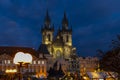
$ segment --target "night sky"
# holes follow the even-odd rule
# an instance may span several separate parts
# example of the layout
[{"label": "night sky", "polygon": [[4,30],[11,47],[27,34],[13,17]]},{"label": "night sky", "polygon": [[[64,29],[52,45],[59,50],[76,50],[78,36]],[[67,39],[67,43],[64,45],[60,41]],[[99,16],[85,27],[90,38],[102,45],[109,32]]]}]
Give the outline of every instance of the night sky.
[{"label": "night sky", "polygon": [[52,24],[56,25],[55,26],[55,29],[58,29],[59,26],[61,26],[61,22],[63,17],[64,11],[66,12],[69,22],[69,26],[72,26],[73,30],[73,45],[78,48],[77,49],[77,53],[78,52],[80,56],[94,56],[97,54],[96,50],[99,49],[106,51],[110,49],[111,41],[112,39],[116,39],[116,35],[119,34],[120,30],[120,0],[0,0],[0,46],[16,46],[31,47],[37,49],[38,47],[41,43],[41,35],[40,31],[41,27],[44,23],[44,19],[46,12],[47,8],[48,10],[51,18]]}]

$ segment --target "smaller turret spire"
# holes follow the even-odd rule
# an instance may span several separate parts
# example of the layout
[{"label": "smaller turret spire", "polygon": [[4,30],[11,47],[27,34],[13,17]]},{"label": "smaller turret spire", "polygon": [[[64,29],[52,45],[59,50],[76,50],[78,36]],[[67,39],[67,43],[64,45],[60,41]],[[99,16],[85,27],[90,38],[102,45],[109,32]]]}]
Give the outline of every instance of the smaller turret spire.
[{"label": "smaller turret spire", "polygon": [[51,22],[50,17],[48,11],[49,10],[47,10],[45,18],[45,24],[48,28],[49,27]]},{"label": "smaller turret spire", "polygon": [[64,12],[64,16],[62,22],[62,28],[64,29],[68,29],[68,20],[66,16],[66,12]]}]

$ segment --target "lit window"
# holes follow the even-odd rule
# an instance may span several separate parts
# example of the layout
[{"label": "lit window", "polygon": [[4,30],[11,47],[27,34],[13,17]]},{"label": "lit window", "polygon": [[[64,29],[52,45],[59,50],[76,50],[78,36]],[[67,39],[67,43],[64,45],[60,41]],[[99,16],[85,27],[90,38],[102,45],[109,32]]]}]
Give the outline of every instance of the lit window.
[{"label": "lit window", "polygon": [[7,63],[5,59],[5,65]]},{"label": "lit window", "polygon": [[42,61],[42,64],[44,64],[44,61]]},{"label": "lit window", "polygon": [[34,64],[36,64],[36,61],[34,61]]},{"label": "lit window", "polygon": [[40,61],[38,61],[38,64],[40,64]]},{"label": "lit window", "polygon": [[10,64],[10,60],[8,60],[8,64]]}]

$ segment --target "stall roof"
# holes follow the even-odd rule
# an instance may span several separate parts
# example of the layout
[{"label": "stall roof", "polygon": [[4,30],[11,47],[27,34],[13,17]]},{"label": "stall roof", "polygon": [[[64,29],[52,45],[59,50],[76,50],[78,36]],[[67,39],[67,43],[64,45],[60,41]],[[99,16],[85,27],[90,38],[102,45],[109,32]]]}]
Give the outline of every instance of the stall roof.
[{"label": "stall roof", "polygon": [[99,72],[87,72],[88,77],[91,78],[96,78],[103,79],[104,78],[102,74]]},{"label": "stall roof", "polygon": [[114,72],[87,72],[88,77],[92,79],[95,78],[102,79],[107,78],[111,78],[109,77],[115,78],[117,74]]}]

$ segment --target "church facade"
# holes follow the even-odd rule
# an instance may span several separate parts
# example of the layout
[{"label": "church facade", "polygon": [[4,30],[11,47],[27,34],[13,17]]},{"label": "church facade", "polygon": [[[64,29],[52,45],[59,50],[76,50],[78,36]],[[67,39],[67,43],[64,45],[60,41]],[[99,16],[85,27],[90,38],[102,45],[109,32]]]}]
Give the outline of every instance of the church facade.
[{"label": "church facade", "polygon": [[54,33],[55,33],[54,25],[51,25],[51,21],[50,17],[48,13],[48,10],[45,17],[45,19],[44,24],[41,29],[42,37],[42,44],[45,44],[46,45],[48,50],[53,57],[54,58],[56,59],[61,58],[69,58],[73,51],[72,40],[72,28],[69,27],[68,20],[66,16],[66,13],[64,13],[64,16],[62,20],[62,26],[58,28],[57,33],[57,35],[56,33],[54,37]]}]

